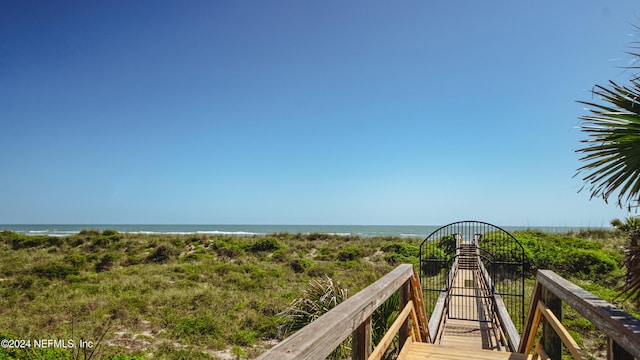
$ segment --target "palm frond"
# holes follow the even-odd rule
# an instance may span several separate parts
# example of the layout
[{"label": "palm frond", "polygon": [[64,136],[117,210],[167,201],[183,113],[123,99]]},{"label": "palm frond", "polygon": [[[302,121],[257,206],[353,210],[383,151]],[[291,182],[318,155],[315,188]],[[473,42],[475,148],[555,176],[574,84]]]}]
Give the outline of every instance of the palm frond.
[{"label": "palm frond", "polygon": [[580,128],[588,137],[580,142],[585,145],[576,152],[583,154],[580,160],[586,163],[577,170],[576,175],[582,174],[587,188],[591,193],[591,198],[602,197],[606,202],[612,194],[617,193],[617,203],[619,207],[637,205],[640,199],[640,80],[636,79],[631,81],[631,86],[623,86],[611,81],[610,87],[596,86],[592,93],[605,102],[603,103],[580,101],[589,107],[590,115],[579,117],[582,121]]}]

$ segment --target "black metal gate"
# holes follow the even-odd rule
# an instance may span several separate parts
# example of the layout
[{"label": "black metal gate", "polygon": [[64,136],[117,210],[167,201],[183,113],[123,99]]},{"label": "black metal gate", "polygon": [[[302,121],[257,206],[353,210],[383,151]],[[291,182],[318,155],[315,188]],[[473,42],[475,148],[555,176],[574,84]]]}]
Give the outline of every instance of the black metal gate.
[{"label": "black metal gate", "polygon": [[471,320],[485,322],[494,322],[495,294],[499,294],[516,328],[521,332],[524,321],[524,250],[521,244],[508,232],[494,225],[477,221],[461,221],[444,226],[431,233],[422,243],[420,249],[420,275],[427,312],[432,312],[439,298],[445,300],[446,315],[450,319]]}]

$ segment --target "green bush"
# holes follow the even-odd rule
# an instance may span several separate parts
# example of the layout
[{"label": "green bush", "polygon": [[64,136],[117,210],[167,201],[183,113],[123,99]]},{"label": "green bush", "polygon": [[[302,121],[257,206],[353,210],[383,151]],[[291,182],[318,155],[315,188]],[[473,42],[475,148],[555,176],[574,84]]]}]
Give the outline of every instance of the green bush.
[{"label": "green bush", "polygon": [[120,240],[120,236],[116,234],[117,235],[100,235],[94,238],[92,243],[94,247],[108,247],[114,243],[118,242]]},{"label": "green bush", "polygon": [[326,261],[331,261],[335,259],[337,255],[335,253],[333,248],[328,246],[321,246],[318,250],[317,260]]},{"label": "green bush", "polygon": [[242,245],[232,239],[216,239],[211,245],[211,249],[215,250],[217,255],[221,257],[236,258],[245,253]]},{"label": "green bush", "polygon": [[600,275],[608,273],[619,268],[618,266],[618,262],[609,255],[601,251],[586,249],[576,249],[572,256],[567,256],[568,262],[559,268],[565,268],[566,273],[570,274],[574,274],[578,273],[584,275]]},{"label": "green bush", "polygon": [[110,270],[113,266],[117,258],[118,257],[114,254],[108,253],[110,254],[105,254],[96,265],[95,268],[96,272],[100,272]]},{"label": "green bush", "polygon": [[73,266],[56,264],[49,264],[51,265],[38,266],[34,267],[32,271],[36,275],[40,277],[51,279],[63,279],[70,275],[79,275],[79,270]]},{"label": "green bush", "polygon": [[222,326],[219,323],[214,317],[204,316],[199,317],[180,319],[175,326],[174,330],[177,336],[181,338],[204,337],[208,337],[217,338],[223,334]]},{"label": "green bush", "polygon": [[272,259],[272,260],[282,262],[286,261],[289,257],[289,253],[284,249],[281,248],[273,252]]},{"label": "green bush", "polygon": [[156,250],[147,257],[147,262],[163,263],[168,261],[172,257],[177,255],[177,251],[173,248],[164,244],[157,247]]},{"label": "green bush", "polygon": [[282,246],[277,239],[271,237],[267,237],[256,242],[251,245],[250,250],[254,253],[259,252],[274,251],[280,249]]},{"label": "green bush", "polygon": [[171,240],[172,245],[179,248],[185,246],[185,243],[182,238],[178,237]]},{"label": "green bush", "polygon": [[103,237],[104,236],[118,236],[119,234],[119,232],[115,230],[109,229],[107,229],[102,232]]},{"label": "green bush", "polygon": [[413,244],[400,242],[394,242],[385,244],[381,247],[381,251],[388,253],[384,257],[389,264],[394,265],[404,263],[419,264],[419,258],[420,250],[419,246]]},{"label": "green bush", "polygon": [[419,246],[409,243],[395,242],[385,244],[381,247],[381,251],[387,252],[391,252],[402,255],[408,257],[418,257],[420,252]]},{"label": "green bush", "polygon": [[311,260],[307,259],[295,259],[290,262],[289,265],[292,270],[297,273],[303,273],[307,271],[312,267],[313,263]]},{"label": "green bush", "polygon": [[21,234],[10,232],[7,235],[6,231],[2,236],[7,238],[14,250],[25,248],[31,248],[41,246],[61,246],[64,242],[62,238],[43,235],[39,235],[37,236]]},{"label": "green bush", "polygon": [[384,258],[387,263],[391,265],[406,264],[412,264],[416,265],[420,262],[418,257],[410,257],[395,253],[385,254]]},{"label": "green bush", "polygon": [[315,233],[310,233],[305,236],[306,240],[310,241],[314,241],[327,240],[331,238],[331,235],[326,233],[321,233],[313,232]]},{"label": "green bush", "polygon": [[257,334],[256,331],[244,329],[246,330],[240,330],[236,332],[232,335],[230,339],[232,344],[242,346],[247,346],[252,345],[256,342],[256,338]]},{"label": "green bush", "polygon": [[336,258],[341,261],[349,261],[358,259],[363,257],[364,253],[362,249],[358,247],[352,246],[348,246],[339,251]]},{"label": "green bush", "polygon": [[31,276],[23,276],[25,277],[20,277],[14,282],[13,286],[23,289],[29,289],[35,282],[34,278]]},{"label": "green bush", "polygon": [[619,269],[620,254],[604,250],[601,243],[564,235],[551,234],[538,231],[522,231],[514,234],[524,247],[525,253],[525,269],[532,273],[538,269],[549,269],[557,272],[564,276],[574,276],[587,277],[593,275],[602,275]]},{"label": "green bush", "polygon": [[64,262],[69,264],[73,267],[79,269],[83,268],[86,263],[87,263],[87,259],[85,256],[77,254],[70,254],[64,257]]}]

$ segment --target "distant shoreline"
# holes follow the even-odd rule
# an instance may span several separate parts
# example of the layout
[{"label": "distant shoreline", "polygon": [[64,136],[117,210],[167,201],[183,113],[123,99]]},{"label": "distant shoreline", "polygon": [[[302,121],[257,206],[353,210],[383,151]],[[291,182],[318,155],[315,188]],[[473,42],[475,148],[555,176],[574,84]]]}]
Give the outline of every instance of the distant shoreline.
[{"label": "distant shoreline", "polygon": [[[125,233],[157,235],[200,235],[260,236],[275,233],[325,233],[333,235],[371,237],[387,236],[413,238],[424,238],[442,225],[223,225],[163,225],[141,224],[4,224],[0,226],[0,231],[6,230],[29,235],[68,236],[76,234],[85,229],[105,230],[110,229]],[[532,229],[550,233],[564,233],[588,229],[612,229],[608,227],[593,227],[585,226],[581,227],[567,226],[501,226],[504,230],[513,231]]]}]

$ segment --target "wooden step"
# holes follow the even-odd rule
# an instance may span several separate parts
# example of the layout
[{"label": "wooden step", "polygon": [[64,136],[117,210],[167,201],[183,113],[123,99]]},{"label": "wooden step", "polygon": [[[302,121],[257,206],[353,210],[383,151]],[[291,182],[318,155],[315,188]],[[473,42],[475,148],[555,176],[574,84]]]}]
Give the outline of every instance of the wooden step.
[{"label": "wooden step", "polygon": [[539,358],[537,356],[518,353],[467,348],[455,347],[431,344],[425,343],[413,342],[409,339],[403,347],[398,357],[399,360],[423,360],[427,359],[432,360],[472,359],[491,360],[495,359],[500,360],[534,360]]}]

